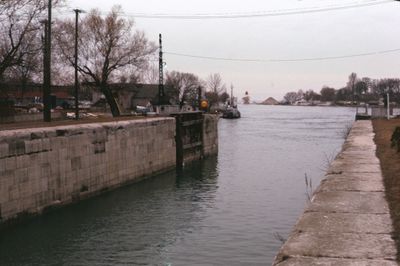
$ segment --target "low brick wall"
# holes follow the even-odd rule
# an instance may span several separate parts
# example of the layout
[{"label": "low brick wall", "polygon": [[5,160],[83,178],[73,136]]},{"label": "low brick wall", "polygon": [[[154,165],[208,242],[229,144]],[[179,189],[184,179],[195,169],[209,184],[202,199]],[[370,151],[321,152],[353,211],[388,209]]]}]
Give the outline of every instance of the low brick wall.
[{"label": "low brick wall", "polygon": [[0,131],[0,223],[27,213],[39,213],[47,207],[62,204],[66,204],[130,182],[138,181],[142,178],[176,166],[175,124],[175,118],[154,118],[152,119],[56,127],[7,131]]}]

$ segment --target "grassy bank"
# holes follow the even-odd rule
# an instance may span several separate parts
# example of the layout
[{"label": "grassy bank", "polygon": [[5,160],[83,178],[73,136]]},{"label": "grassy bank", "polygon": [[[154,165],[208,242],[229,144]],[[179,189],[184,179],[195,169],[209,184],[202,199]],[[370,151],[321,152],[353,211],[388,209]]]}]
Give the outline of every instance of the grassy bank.
[{"label": "grassy bank", "polygon": [[380,160],[384,179],[384,183],[386,191],[386,195],[389,205],[394,228],[394,232],[393,237],[396,242],[398,253],[398,259],[399,261],[400,247],[400,152],[396,152],[396,148],[391,148],[391,138],[396,126],[400,126],[400,119],[386,120],[373,120],[373,124],[375,135],[375,142],[377,146],[377,155]]}]

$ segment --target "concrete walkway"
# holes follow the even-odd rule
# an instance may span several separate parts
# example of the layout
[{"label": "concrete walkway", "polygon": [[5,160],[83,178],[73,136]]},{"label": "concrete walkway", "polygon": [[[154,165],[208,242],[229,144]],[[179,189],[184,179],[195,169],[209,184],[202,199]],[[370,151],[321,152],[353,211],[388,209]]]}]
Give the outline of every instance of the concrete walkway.
[{"label": "concrete walkway", "polygon": [[285,266],[290,265],[328,265],[387,266],[396,265],[396,249],[395,244],[391,237],[392,225],[388,206],[385,196],[379,161],[375,154],[376,147],[373,140],[374,135],[371,121],[356,121],[346,141],[342,151],[332,164],[328,171],[326,177],[317,190],[311,202],[297,223],[287,242],[283,246],[279,252],[273,265]]}]

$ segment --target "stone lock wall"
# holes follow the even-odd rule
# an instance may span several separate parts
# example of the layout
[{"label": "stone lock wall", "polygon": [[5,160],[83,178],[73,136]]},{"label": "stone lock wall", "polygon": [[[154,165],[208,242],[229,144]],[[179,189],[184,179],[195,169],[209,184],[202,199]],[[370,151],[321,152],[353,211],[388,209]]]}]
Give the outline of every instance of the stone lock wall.
[{"label": "stone lock wall", "polygon": [[207,157],[207,156],[214,155],[218,154],[218,121],[219,117],[216,115],[205,114],[207,115],[204,115],[203,130],[203,155]]},{"label": "stone lock wall", "polygon": [[124,121],[98,124],[89,124],[47,128],[29,129],[9,131],[0,131],[0,223],[27,213],[39,213],[46,207],[67,203],[131,182],[137,181],[146,176],[171,168],[176,167],[175,118],[153,118],[153,119]]}]

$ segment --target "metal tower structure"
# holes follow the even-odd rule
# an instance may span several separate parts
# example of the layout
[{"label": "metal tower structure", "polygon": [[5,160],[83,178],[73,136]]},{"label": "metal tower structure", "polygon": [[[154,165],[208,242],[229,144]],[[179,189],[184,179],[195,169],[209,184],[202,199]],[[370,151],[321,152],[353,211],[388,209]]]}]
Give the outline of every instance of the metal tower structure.
[{"label": "metal tower structure", "polygon": [[162,36],[163,35],[159,34],[159,105],[164,104],[165,104],[165,97],[163,75],[163,61],[162,42]]}]

